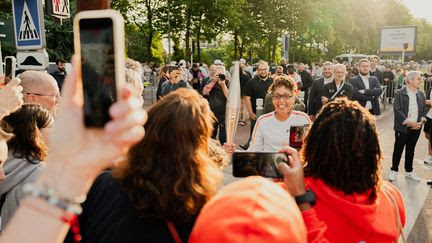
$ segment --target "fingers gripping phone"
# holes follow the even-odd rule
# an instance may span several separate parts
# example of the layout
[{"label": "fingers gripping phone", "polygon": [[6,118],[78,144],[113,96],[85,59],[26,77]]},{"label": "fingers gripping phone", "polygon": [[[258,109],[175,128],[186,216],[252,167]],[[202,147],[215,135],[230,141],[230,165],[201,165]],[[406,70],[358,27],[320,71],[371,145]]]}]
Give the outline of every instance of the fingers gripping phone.
[{"label": "fingers gripping phone", "polygon": [[11,79],[15,78],[16,66],[16,58],[13,56],[6,56],[5,59],[5,66],[4,75],[8,78],[4,80],[13,80]]},{"label": "fingers gripping phone", "polygon": [[75,53],[78,57],[78,63],[77,64],[81,74],[84,100],[84,119],[86,127],[103,127],[110,120],[109,109],[112,104],[117,101],[121,94],[121,90],[125,82],[125,61],[124,20],[120,13],[114,10],[95,10],[93,11],[84,11],[80,12],[75,16],[73,25],[74,31],[74,43]]},{"label": "fingers gripping phone", "polygon": [[232,157],[233,173],[233,177],[245,177],[250,176],[257,175],[269,178],[283,178],[278,169],[277,165],[282,162],[288,163],[288,158],[285,153],[281,153],[275,152],[276,153],[268,152],[235,152]]}]

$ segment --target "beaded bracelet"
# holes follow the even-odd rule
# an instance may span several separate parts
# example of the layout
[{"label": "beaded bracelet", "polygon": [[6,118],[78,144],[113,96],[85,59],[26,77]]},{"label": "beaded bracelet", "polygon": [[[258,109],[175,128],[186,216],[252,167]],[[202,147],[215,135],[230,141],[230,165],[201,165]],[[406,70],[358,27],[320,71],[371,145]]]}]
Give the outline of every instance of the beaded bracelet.
[{"label": "beaded bracelet", "polygon": [[49,204],[56,207],[68,212],[76,215],[80,215],[82,211],[82,207],[79,204],[83,202],[75,201],[73,201],[66,199],[59,198],[55,192],[51,189],[45,188],[41,188],[37,186],[34,184],[25,184],[23,187],[23,191],[24,195],[29,196],[30,196],[42,199],[48,203]]}]

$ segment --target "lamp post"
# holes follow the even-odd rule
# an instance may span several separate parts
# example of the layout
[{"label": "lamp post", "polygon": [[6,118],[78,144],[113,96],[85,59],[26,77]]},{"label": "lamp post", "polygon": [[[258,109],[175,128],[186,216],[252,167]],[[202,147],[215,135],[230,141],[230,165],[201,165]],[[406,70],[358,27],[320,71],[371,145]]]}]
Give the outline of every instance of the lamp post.
[{"label": "lamp post", "polygon": [[[2,56],[1,43],[1,38],[5,38],[7,36],[4,34],[0,34],[0,73],[1,75],[5,74],[3,72],[3,60]],[[0,22],[0,26],[3,26],[5,23],[4,22]]]}]

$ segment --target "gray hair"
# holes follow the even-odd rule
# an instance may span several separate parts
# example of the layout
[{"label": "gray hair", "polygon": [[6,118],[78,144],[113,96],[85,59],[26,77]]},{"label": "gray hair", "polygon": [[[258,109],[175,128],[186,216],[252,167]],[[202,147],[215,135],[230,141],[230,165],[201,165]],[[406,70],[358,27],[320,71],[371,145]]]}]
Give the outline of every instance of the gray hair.
[{"label": "gray hair", "polygon": [[336,68],[342,68],[346,73],[346,66],[343,64],[338,64],[340,63],[336,64],[333,66],[334,71]]},{"label": "gray hair", "polygon": [[327,61],[323,63],[322,66],[331,66],[333,69],[334,64],[331,62]]},{"label": "gray hair", "polygon": [[257,69],[259,65],[264,65],[268,72],[269,70],[269,66],[267,62],[262,60],[261,60],[258,62]]},{"label": "gray hair", "polygon": [[421,76],[421,73],[418,71],[410,71],[406,74],[405,81],[408,85],[408,81],[410,81],[414,79],[418,76]]},{"label": "gray hair", "polygon": [[221,73],[225,73],[226,70],[224,66],[218,66],[216,65],[214,69],[214,72],[218,71],[218,70],[223,72]]}]

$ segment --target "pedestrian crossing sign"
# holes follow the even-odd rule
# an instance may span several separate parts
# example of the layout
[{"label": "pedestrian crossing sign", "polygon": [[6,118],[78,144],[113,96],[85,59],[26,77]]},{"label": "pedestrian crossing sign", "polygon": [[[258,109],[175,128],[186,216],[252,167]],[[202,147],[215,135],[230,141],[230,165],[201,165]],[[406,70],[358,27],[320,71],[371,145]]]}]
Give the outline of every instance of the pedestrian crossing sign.
[{"label": "pedestrian crossing sign", "polygon": [[18,50],[33,50],[40,49],[45,47],[45,40],[44,17],[42,5],[41,0],[13,0],[14,29],[15,33],[15,40],[16,46]]},{"label": "pedestrian crossing sign", "polygon": [[52,10],[52,15],[59,18],[70,18],[70,9],[69,0],[51,0],[52,2],[53,9]]}]

